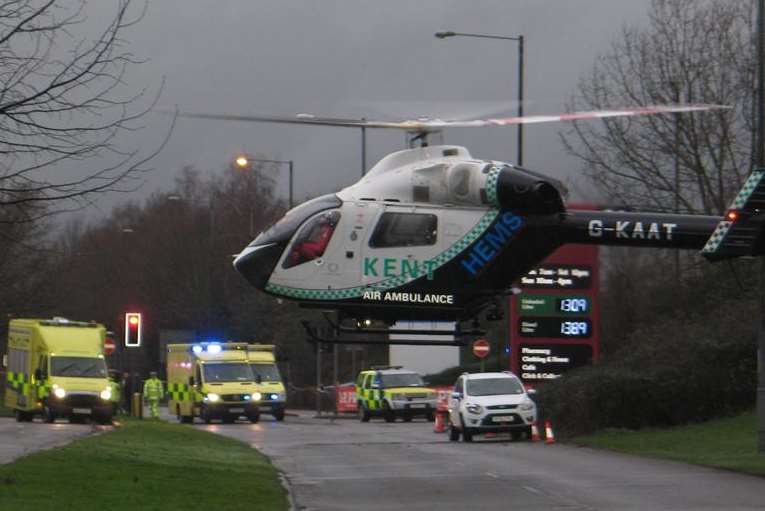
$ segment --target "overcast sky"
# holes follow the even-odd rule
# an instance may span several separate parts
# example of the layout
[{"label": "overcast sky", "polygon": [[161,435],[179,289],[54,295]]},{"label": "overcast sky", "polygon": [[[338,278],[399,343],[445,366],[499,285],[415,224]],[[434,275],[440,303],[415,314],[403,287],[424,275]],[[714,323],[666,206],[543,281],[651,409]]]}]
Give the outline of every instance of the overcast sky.
[{"label": "overcast sky", "polygon": [[[495,111],[516,112],[518,47],[516,42],[466,38],[436,39],[433,32],[444,30],[514,36],[524,34],[526,41],[526,113],[560,112],[574,91],[578,80],[591,69],[597,56],[607,50],[623,25],[644,23],[650,0],[270,0],[158,0],[150,3],[144,20],[125,34],[135,54],[150,61],[132,70],[130,84],[153,87],[166,80],[159,107],[198,112],[290,115],[305,112],[328,116],[403,118],[424,115],[448,117]],[[360,132],[353,129],[304,127],[180,119],[169,144],[154,163],[156,170],[132,198],[141,198],[156,190],[169,188],[179,168],[190,164],[205,172],[221,169],[239,150],[295,161],[295,197],[331,192],[353,183],[360,176]],[[557,137],[562,125],[525,127],[524,166],[568,180],[576,176],[580,164],[564,153]],[[447,130],[444,142],[467,146],[475,157],[514,161],[516,128]],[[404,148],[404,134],[374,131],[368,136],[368,167],[387,153]],[[146,141],[159,137],[168,119],[157,114],[147,118]],[[110,2],[98,2],[90,20],[109,16]],[[125,196],[100,201],[102,211]],[[286,171],[279,184],[286,197]]]}]

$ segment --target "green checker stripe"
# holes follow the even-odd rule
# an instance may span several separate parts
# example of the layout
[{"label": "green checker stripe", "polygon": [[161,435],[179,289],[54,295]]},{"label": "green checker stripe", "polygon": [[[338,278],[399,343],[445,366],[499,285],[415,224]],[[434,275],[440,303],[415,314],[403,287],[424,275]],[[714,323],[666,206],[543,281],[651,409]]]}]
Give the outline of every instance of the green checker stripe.
[{"label": "green checker stripe", "polygon": [[[332,300],[356,298],[362,296],[365,291],[375,290],[382,291],[401,286],[422,276],[418,274],[417,276],[401,275],[364,286],[358,286],[353,288],[320,290],[295,288],[268,283],[266,287],[266,291],[288,297],[307,300]],[[484,215],[468,233],[446,250],[433,259],[431,267],[433,271],[442,266],[463,251],[486,231],[498,215],[499,210],[491,210]]]},{"label": "green checker stripe", "polygon": [[52,384],[48,381],[44,381],[37,384],[37,396],[39,400],[48,396],[52,390]]},{"label": "green checker stripe", "polygon": [[739,209],[743,208],[753,192],[759,185],[765,173],[765,169],[756,169],[752,171],[744,185],[731,205],[730,209]]},{"label": "green checker stripe", "polygon": [[18,393],[27,394],[30,388],[30,379],[28,374],[8,371],[7,376],[7,384],[10,389]]},{"label": "green checker stripe", "polygon": [[168,383],[168,396],[170,400],[177,401],[192,401],[191,393],[191,389],[188,384],[174,383]]},{"label": "green checker stripe", "polygon": [[498,198],[498,193],[497,187],[498,179],[501,168],[497,166],[493,166],[489,171],[486,181],[486,194],[489,204],[495,207],[499,207]]},{"label": "green checker stripe", "polygon": [[720,221],[715,230],[707,242],[702,250],[702,253],[715,253],[719,247],[732,226],[734,222],[726,221]]}]

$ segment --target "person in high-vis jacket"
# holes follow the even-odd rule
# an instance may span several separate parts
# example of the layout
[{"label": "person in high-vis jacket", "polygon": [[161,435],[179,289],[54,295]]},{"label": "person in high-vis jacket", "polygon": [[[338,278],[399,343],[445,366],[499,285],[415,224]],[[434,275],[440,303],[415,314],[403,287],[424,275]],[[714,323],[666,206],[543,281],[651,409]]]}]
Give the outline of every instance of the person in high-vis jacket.
[{"label": "person in high-vis jacket", "polygon": [[159,402],[164,396],[164,391],[162,382],[158,379],[156,371],[152,371],[150,374],[150,378],[144,382],[143,392],[144,400],[148,403],[151,417],[157,419],[159,418],[159,412],[158,408]]}]

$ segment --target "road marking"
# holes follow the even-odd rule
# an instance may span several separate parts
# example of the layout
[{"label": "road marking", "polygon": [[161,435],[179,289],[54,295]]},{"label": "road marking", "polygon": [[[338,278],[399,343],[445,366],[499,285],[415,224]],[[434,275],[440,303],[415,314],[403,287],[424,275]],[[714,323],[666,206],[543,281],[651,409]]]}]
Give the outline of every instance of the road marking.
[{"label": "road marking", "polygon": [[499,476],[495,474],[490,472],[486,472],[485,474],[490,477],[495,479],[499,479]]},{"label": "road marking", "polygon": [[529,486],[522,486],[524,489],[532,493],[539,495],[543,495],[543,493],[539,490]]}]

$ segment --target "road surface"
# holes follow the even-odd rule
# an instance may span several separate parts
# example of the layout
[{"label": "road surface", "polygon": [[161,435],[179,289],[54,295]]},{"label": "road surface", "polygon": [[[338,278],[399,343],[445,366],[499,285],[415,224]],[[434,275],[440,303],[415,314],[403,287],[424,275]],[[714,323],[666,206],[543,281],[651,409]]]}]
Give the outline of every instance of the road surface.
[{"label": "road surface", "polygon": [[36,451],[64,445],[77,438],[85,436],[105,427],[101,426],[92,426],[88,424],[70,424],[63,422],[48,424],[42,423],[39,418],[32,423],[17,423],[13,418],[0,418],[0,464],[10,462],[17,458],[21,457]]},{"label": "road surface", "polygon": [[749,510],[765,508],[765,479],[672,462],[659,461],[558,444],[480,440],[470,444],[449,442],[446,434],[433,433],[433,424],[421,421],[388,424],[376,419],[364,424],[354,420],[315,419],[309,411],[279,423],[267,416],[259,423],[196,425],[195,427],[243,440],[267,455],[289,480],[298,510],[462,510],[467,509],[496,510],[701,510]]}]

